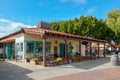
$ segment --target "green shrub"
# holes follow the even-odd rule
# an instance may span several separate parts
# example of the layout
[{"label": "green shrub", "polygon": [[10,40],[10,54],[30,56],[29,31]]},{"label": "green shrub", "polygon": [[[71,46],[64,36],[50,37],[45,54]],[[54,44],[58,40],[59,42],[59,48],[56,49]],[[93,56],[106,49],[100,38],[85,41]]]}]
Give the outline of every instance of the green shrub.
[{"label": "green shrub", "polygon": [[38,61],[38,58],[36,57],[32,59],[36,62]]},{"label": "green shrub", "polygon": [[62,58],[59,57],[55,60],[58,62],[62,62]]}]

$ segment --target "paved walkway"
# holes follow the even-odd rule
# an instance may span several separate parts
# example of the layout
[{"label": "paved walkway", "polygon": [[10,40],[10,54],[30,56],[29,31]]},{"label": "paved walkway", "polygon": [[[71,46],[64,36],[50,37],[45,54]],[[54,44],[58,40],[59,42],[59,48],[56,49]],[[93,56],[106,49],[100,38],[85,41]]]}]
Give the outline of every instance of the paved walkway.
[{"label": "paved walkway", "polygon": [[23,63],[19,62],[17,63],[13,61],[4,61],[6,62],[0,61],[0,80],[43,80],[54,77],[59,76],[61,76],[71,74],[82,72],[90,71],[95,70],[101,69],[112,68],[116,68],[116,66],[112,66],[110,62],[110,59],[108,58],[101,58],[97,60],[90,60],[77,63],[73,63],[65,65],[57,66],[53,67],[49,67],[45,68],[38,65],[37,66],[33,64],[29,63]]},{"label": "paved walkway", "polygon": [[120,80],[120,67],[114,67],[116,68],[111,68],[99,70],[88,71],[86,72],[81,72],[68,75],[62,76],[57,77],[49,79],[47,80]]}]

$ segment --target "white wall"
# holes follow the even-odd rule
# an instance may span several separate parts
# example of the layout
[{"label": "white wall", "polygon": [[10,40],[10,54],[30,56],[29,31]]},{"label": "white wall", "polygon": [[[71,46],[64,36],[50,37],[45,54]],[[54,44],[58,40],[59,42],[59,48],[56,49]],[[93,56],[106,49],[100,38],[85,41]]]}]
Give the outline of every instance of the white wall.
[{"label": "white wall", "polygon": [[[18,52],[18,55],[23,55],[25,52],[25,48],[24,43],[25,45],[24,40],[24,33],[19,33],[21,34],[15,35],[15,47],[17,43],[23,43],[23,52]],[[16,49],[15,48],[15,50],[16,50]]]},{"label": "white wall", "polygon": [[27,41],[42,41],[41,36],[39,35],[27,34],[25,34],[25,36],[24,40]]},{"label": "white wall", "polygon": [[81,53],[84,57],[85,55],[85,45],[82,45],[81,43]]}]

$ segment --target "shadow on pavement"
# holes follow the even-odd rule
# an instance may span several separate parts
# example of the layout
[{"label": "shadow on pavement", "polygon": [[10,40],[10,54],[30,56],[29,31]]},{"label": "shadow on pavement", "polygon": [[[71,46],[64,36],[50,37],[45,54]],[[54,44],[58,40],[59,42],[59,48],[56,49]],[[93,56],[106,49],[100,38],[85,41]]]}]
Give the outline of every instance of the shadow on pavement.
[{"label": "shadow on pavement", "polygon": [[26,75],[32,72],[31,70],[28,70],[18,66],[12,64],[4,61],[0,61],[0,80],[35,80],[30,78]]},{"label": "shadow on pavement", "polygon": [[64,68],[62,67],[66,68],[75,68],[87,70],[98,67],[98,66],[102,66],[103,65],[110,62],[110,58],[108,57],[104,58],[102,58],[94,60],[89,60],[76,63],[72,63],[61,66],[58,67],[61,68],[59,67]]}]

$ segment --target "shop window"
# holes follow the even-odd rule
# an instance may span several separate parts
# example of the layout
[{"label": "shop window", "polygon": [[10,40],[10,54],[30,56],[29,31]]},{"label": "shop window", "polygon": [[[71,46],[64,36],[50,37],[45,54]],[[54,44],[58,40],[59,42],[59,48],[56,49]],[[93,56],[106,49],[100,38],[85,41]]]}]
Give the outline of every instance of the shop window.
[{"label": "shop window", "polygon": [[23,52],[23,43],[20,43],[20,51]]},{"label": "shop window", "polygon": [[19,43],[16,43],[16,52],[18,53],[20,49],[19,48]]},{"label": "shop window", "polygon": [[34,43],[27,43],[27,52],[34,52]]},{"label": "shop window", "polygon": [[[32,54],[43,54],[43,43],[41,42],[27,42],[27,46],[26,44],[27,49],[28,50],[26,50],[29,55],[29,53]],[[46,42],[46,53],[51,53],[51,43],[50,42]]]},{"label": "shop window", "polygon": [[3,48],[3,44],[0,44],[0,48]]},{"label": "shop window", "polygon": [[23,52],[23,43],[16,43],[16,52],[18,53],[19,52]]},{"label": "shop window", "polygon": [[42,43],[36,43],[36,53],[42,53]]}]

